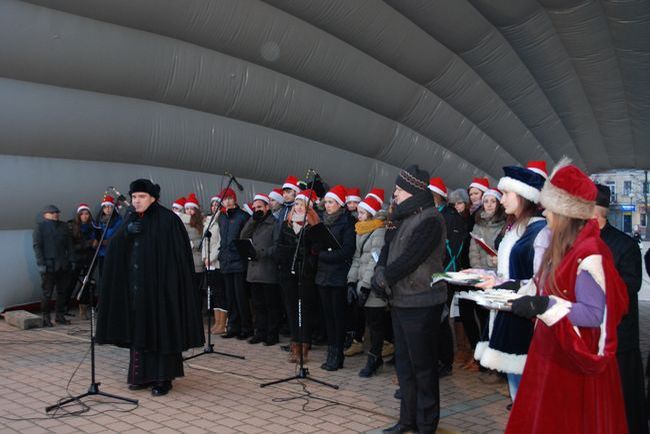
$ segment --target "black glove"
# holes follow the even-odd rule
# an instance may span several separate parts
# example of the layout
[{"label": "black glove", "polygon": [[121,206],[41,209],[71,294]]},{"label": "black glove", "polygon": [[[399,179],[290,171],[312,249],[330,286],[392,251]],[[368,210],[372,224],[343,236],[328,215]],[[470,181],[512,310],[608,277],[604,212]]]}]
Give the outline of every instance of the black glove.
[{"label": "black glove", "polygon": [[511,304],[511,311],[517,315],[529,319],[545,312],[549,303],[549,296],[524,296],[514,300],[510,300]]},{"label": "black glove", "polygon": [[127,224],[126,230],[127,234],[132,235],[138,235],[142,232],[143,228],[143,226],[141,222],[136,220],[131,222]]},{"label": "black glove", "polygon": [[353,303],[358,300],[358,297],[356,289],[356,283],[352,282],[349,282],[347,288],[347,302],[349,306]]},{"label": "black glove", "polygon": [[375,268],[375,272],[371,280],[371,289],[379,298],[383,300],[387,300],[390,296],[390,288],[389,288],[384,275],[385,267],[383,266],[378,266]]},{"label": "black glove", "polygon": [[359,307],[364,307],[370,295],[371,291],[371,289],[367,287],[361,287],[360,289],[360,293],[358,297],[358,303]]}]

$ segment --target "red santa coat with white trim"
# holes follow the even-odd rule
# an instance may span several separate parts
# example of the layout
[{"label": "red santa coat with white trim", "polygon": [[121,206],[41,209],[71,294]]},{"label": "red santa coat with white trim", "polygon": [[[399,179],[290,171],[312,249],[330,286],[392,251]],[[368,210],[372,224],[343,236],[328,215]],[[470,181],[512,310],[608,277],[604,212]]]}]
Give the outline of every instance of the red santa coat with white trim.
[{"label": "red santa coat with white trim", "polygon": [[[628,432],[619,373],[616,359],[617,337],[616,330],[621,318],[627,312],[628,300],[625,284],[616,271],[611,253],[600,237],[597,223],[592,220],[587,223],[556,271],[557,286],[563,292],[563,299],[553,296],[557,302],[548,310],[537,321],[522,379],[506,430],[506,434],[601,434],[623,434]],[[600,328],[575,327],[567,316],[571,303],[575,302],[575,284],[577,276],[582,271],[588,271],[605,292],[606,298],[605,314]]]}]

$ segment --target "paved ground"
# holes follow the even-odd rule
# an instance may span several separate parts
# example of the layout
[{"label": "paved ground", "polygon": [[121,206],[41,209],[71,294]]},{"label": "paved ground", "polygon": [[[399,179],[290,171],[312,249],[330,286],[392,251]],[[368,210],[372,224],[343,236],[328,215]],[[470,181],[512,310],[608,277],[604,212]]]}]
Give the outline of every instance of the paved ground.
[{"label": "paved ground", "polygon": [[[278,346],[266,347],[216,338],[217,350],[246,355],[245,361],[214,355],[203,356],[186,363],[186,377],[175,382],[173,391],[166,397],[153,398],[148,391],[129,392],[125,383],[128,354],[126,350],[110,347],[97,347],[97,377],[102,391],[139,399],[139,406],[108,403],[106,399],[86,399],[90,411],[80,414],[61,412],[50,418],[44,412],[44,408],[62,398],[84,392],[90,383],[87,322],[75,321],[69,326],[19,332],[0,320],[0,431],[26,433],[49,432],[153,432],[216,433],[369,432],[393,424],[398,413],[398,403],[392,396],[396,387],[391,384],[392,368],[385,368],[381,375],[370,379],[361,379],[357,375],[365,360],[360,356],[346,359],[346,368],[331,374],[318,368],[323,358],[323,348],[312,351],[313,361],[309,365],[314,377],[340,385],[340,391],[335,391],[310,382],[293,382],[267,388],[259,388],[261,382],[293,375],[294,367],[285,361],[286,355]],[[442,428],[439,432],[498,433],[503,431],[508,415],[505,408],[509,401],[505,384],[486,385],[479,381],[477,375],[456,369],[453,376],[441,380]],[[650,302],[640,302],[642,345],[644,361],[650,344]],[[82,410],[80,406],[72,406],[68,412]],[[650,284],[645,274],[645,286]]]}]

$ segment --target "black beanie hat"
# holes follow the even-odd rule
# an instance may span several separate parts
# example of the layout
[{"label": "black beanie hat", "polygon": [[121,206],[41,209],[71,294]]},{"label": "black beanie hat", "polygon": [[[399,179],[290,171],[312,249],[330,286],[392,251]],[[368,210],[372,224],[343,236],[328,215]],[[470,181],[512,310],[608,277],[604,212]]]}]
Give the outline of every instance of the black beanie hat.
[{"label": "black beanie hat", "polygon": [[597,190],[596,205],[606,208],[609,208],[610,206],[611,191],[609,187],[601,184],[596,184]]},{"label": "black beanie hat", "polygon": [[429,174],[426,170],[421,170],[418,165],[412,165],[401,171],[396,180],[396,185],[402,189],[414,195],[423,191],[427,192],[429,180]]},{"label": "black beanie hat", "polygon": [[133,193],[140,192],[148,193],[149,194],[156,199],[160,199],[160,186],[151,182],[150,180],[146,179],[138,179],[130,183],[129,194],[130,197]]}]

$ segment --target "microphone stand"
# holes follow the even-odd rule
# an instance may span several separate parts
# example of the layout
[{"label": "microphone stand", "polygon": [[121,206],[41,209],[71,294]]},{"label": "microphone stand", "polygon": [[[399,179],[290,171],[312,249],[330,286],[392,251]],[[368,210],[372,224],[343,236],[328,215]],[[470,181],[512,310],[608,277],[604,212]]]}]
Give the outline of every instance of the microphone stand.
[{"label": "microphone stand", "polygon": [[[303,256],[297,275],[298,299],[297,301],[298,309],[297,315],[300,340],[300,344],[303,345],[305,341],[302,310],[303,284],[304,265],[306,260],[307,253],[305,243],[305,238],[307,215],[310,199],[306,208],[302,224],[302,229],[300,233],[296,249],[292,261],[291,274],[297,274],[295,269],[298,253],[302,246]],[[304,355],[301,347],[299,359],[299,366],[296,375],[281,379],[261,384],[261,388],[290,381],[304,379],[338,390],[339,386],[311,377],[308,369],[304,364]],[[316,171],[310,169],[312,176],[310,183],[309,190],[313,190],[313,186],[317,175]]]},{"label": "microphone stand", "polygon": [[[208,312],[207,329],[207,336],[206,345],[202,352],[183,358],[183,361],[187,361],[206,354],[215,354],[245,360],[244,356],[237,355],[223,352],[215,351],[211,338],[211,328],[213,315],[210,310],[212,298],[212,291],[209,279],[208,280],[209,266],[205,268],[204,277],[207,288],[207,308]],[[202,248],[203,243],[207,238],[207,256],[209,262],[211,245],[210,244],[212,234],[210,230],[216,218],[217,212],[214,212],[211,217],[207,229],[202,238],[199,244],[199,248]],[[231,186],[234,180],[233,176],[229,174],[230,178],[225,190],[227,190]],[[219,201],[219,206],[222,204]]]},{"label": "microphone stand", "polygon": [[[93,285],[90,285],[90,329],[91,376],[91,384],[86,392],[76,396],[72,396],[57,403],[49,406],[45,408],[46,413],[64,406],[72,402],[76,402],[86,397],[99,395],[137,405],[139,400],[119,396],[100,391],[100,383],[96,381],[95,342],[94,326],[96,313],[93,301],[94,295]],[[111,213],[102,232],[99,242],[91,262],[84,277],[82,285],[77,296],[77,300],[81,299],[84,291],[89,281],[97,259],[100,250],[113,216],[113,213]]]}]

